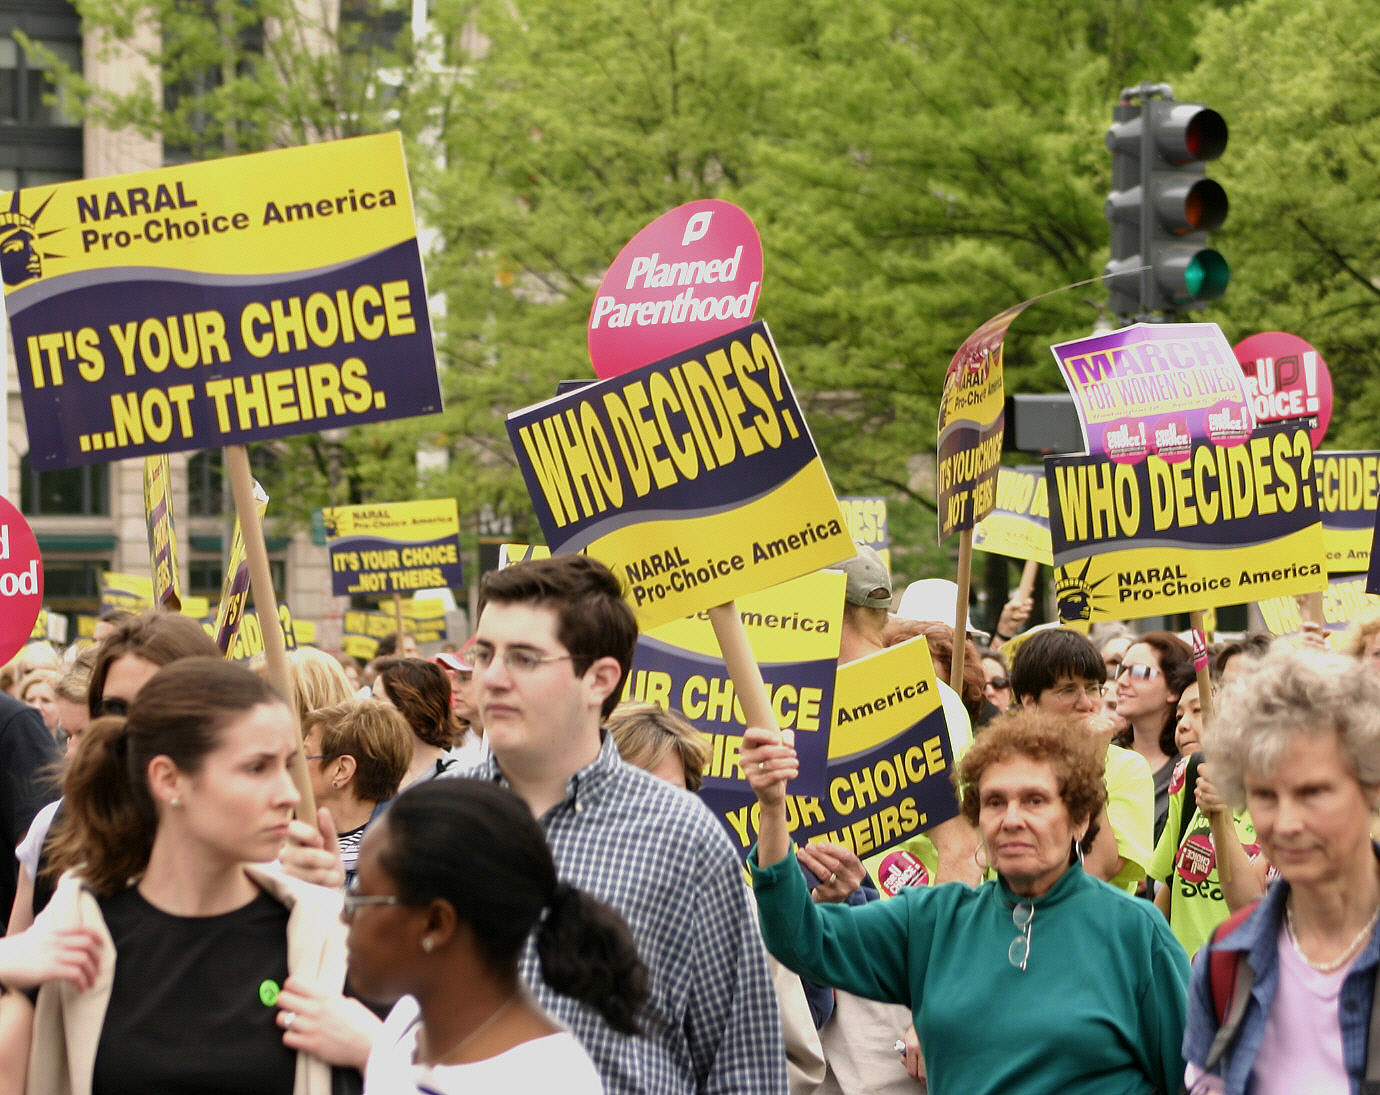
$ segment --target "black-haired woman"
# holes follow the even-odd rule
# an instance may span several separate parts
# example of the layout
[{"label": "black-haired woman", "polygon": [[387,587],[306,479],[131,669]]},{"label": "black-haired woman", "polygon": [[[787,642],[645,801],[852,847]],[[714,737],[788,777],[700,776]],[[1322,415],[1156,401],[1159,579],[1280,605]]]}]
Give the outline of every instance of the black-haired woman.
[{"label": "black-haired woman", "polygon": [[401,794],[366,836],[360,852],[355,890],[345,896],[351,982],[364,999],[395,1004],[369,1058],[365,1091],[386,1095],[402,1092],[457,1093],[560,1091],[565,1095],[593,1095],[604,1091],[593,1064],[573,1036],[553,1022],[521,987],[518,959],[533,929],[543,977],[554,988],[591,1004],[617,1030],[634,1034],[647,978],[626,925],[614,911],[583,892],[559,882],[542,831],[521,799],[496,784],[464,778],[425,782]]},{"label": "black-haired woman", "polygon": [[296,1051],[278,1027],[278,994],[288,977],[338,995],[344,980],[345,952],[339,895],[255,866],[275,858],[299,798],[289,774],[289,760],[299,747],[295,714],[272,688],[252,673],[218,658],[187,658],[160,669],[139,691],[125,715],[97,719],[90,725],[63,779],[68,822],[57,839],[53,861],[67,869],[40,924],[92,927],[101,939],[98,974],[89,989],[68,981],[45,984],[35,1007],[28,1092],[67,1095],[123,1091],[324,1095],[331,1090],[332,1072],[326,1061]]}]

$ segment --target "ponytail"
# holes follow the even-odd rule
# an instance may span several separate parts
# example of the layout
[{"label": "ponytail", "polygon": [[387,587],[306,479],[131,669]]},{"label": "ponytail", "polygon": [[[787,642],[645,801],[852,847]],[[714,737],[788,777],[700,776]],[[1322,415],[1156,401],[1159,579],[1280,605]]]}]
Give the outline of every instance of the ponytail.
[{"label": "ponytail", "polygon": [[613,1029],[626,1034],[638,1034],[637,1015],[648,994],[648,972],[638,956],[632,936],[625,922],[612,908],[588,894],[563,883],[557,884],[536,934],[536,945],[544,981],[557,991],[581,1001],[596,1009]]},{"label": "ponytail", "polygon": [[588,894],[560,882],[543,831],[526,804],[505,787],[473,778],[432,780],[410,788],[396,798],[378,823],[383,831],[378,860],[383,873],[395,880],[403,903],[422,907],[437,899],[450,903],[458,920],[471,928],[475,948],[494,975],[516,980],[521,951],[533,932],[543,978],[552,988],[591,1006],[616,1030],[636,1035],[638,1012],[647,995],[647,972],[638,957],[631,932],[617,912]]},{"label": "ponytail", "polygon": [[128,721],[124,716],[108,716],[94,720],[85,731],[63,779],[64,806],[60,823],[53,829],[48,872],[54,876],[68,869],[78,869],[91,889],[105,897],[119,891],[147,867],[156,828],[156,815],[143,772],[133,772]]}]

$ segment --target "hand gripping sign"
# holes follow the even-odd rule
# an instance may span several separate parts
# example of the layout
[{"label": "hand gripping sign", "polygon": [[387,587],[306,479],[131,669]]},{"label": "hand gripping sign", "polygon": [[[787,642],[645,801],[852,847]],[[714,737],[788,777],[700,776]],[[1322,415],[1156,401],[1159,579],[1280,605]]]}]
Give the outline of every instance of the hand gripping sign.
[{"label": "hand gripping sign", "polygon": [[[940,824],[958,814],[957,794],[952,776],[955,757],[927,644],[919,637],[838,668],[829,734],[827,784],[819,796],[790,793],[787,798],[788,820],[797,841],[824,840],[845,845],[860,857],[870,856]],[[759,810],[751,793],[707,786],[700,795],[723,822],[732,840],[744,858],[757,836]]]},{"label": "hand gripping sign", "polygon": [[[829,736],[846,580],[842,572],[824,569],[743,597],[736,604],[759,664],[778,727],[794,731],[801,772],[792,785],[796,794],[825,794]],[[703,786],[751,795],[737,760],[747,723],[732,680],[727,676],[707,610],[640,635],[625,689],[626,698],[656,703],[664,708],[679,710],[708,738],[712,751]]]}]

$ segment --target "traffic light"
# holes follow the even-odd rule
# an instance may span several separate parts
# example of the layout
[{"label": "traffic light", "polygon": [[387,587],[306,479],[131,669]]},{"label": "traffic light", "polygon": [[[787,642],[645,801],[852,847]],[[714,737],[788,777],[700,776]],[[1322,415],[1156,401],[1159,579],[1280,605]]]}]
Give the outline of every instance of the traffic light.
[{"label": "traffic light", "polygon": [[1110,223],[1111,259],[1104,271],[1109,293],[1109,313],[1122,316],[1136,316],[1142,312],[1141,240],[1142,194],[1140,169],[1142,145],[1141,107],[1124,99],[1114,108],[1114,122],[1107,135],[1107,143],[1112,155],[1112,189],[1104,209]]},{"label": "traffic light", "polygon": [[1122,315],[1168,314],[1199,309],[1224,294],[1230,279],[1230,268],[1221,254],[1207,245],[1207,235],[1225,222],[1229,203],[1223,186],[1206,176],[1205,163],[1219,157],[1227,145],[1228,129],[1220,114],[1202,105],[1176,102],[1168,85],[1142,85],[1124,92],[1106,141],[1113,154],[1113,188],[1105,209],[1111,225],[1111,259],[1106,270],[1111,296],[1110,311]]}]

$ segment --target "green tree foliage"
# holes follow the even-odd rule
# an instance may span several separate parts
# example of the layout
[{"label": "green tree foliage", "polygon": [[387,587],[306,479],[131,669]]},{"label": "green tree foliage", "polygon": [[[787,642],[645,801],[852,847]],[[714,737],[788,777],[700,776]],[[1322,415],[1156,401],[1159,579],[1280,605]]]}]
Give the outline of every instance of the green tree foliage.
[{"label": "green tree foliage", "polygon": [[127,125],[146,135],[161,135],[168,158],[192,159],[308,143],[376,131],[387,126],[386,106],[396,79],[389,76],[404,60],[395,49],[407,10],[379,0],[355,0],[338,7],[271,0],[74,0],[91,50],[101,59],[137,59],[135,86],[113,91],[61,66],[54,66],[60,86],[81,103],[87,120],[118,129]]},{"label": "green tree foliage", "polygon": [[[343,138],[396,127],[392,102],[408,60],[407,40],[399,35],[407,22],[407,9],[386,0],[350,0],[337,8],[275,0],[76,0],[89,50],[100,61],[116,61],[138,76],[131,85],[115,92],[46,56],[64,98],[79,103],[86,122],[162,138],[165,161],[179,162]],[[273,499],[269,523],[290,527],[305,526],[319,505],[415,495],[416,426],[390,424],[326,436],[309,434],[254,447],[253,467]],[[25,47],[42,55],[43,49],[25,41]]]},{"label": "green tree foliage", "polygon": [[1217,245],[1233,266],[1232,284],[1220,307],[1222,325],[1233,342],[1259,331],[1284,330],[1306,338],[1322,352],[1332,371],[1337,402],[1328,448],[1375,448],[1375,422],[1380,416],[1380,208],[1374,198],[1380,190],[1380,31],[1371,6],[1362,0],[1250,0],[1215,13],[1205,24],[1200,64],[1182,89],[1210,103],[1226,117],[1231,130],[1228,151],[1212,172],[1228,190],[1232,208]]},{"label": "green tree foliage", "polygon": [[[659,213],[693,198],[719,196],[740,203],[759,224],[767,256],[762,306],[839,491],[889,495],[900,543],[922,549],[934,543],[932,471],[937,399],[948,361],[963,338],[986,318],[1023,299],[1098,274],[1105,259],[1106,126],[1118,87],[1156,74],[1155,64],[1190,62],[1174,29],[1187,4],[1126,4],[997,2],[971,12],[948,5],[834,0],[736,5],[714,0],[658,0],[650,4],[450,3],[435,10],[439,48],[452,67],[410,100],[426,216],[442,234],[432,280],[448,294],[443,333],[451,401],[443,436],[463,467],[463,484],[500,508],[526,503],[513,481],[500,421],[507,409],[550,396],[560,378],[590,375],[583,330],[598,279],[625,241]],[[1048,344],[1090,330],[1104,293],[1096,285],[1036,305],[1012,332],[1007,360],[1012,390],[1057,386]],[[903,572],[930,567],[934,556],[899,553]],[[483,48],[464,49],[476,26],[484,31]]]},{"label": "green tree foliage", "polygon": [[[437,0],[416,50],[362,52],[375,18],[252,39],[299,10],[280,1],[81,0],[88,24],[127,38],[135,26],[166,27],[153,59],[179,87],[213,71],[206,94],[165,103],[157,88],[88,105],[103,121],[133,123],[199,155],[364,131],[388,123],[390,108],[407,135],[414,189],[430,241],[428,267],[447,410],[439,416],[353,431],[343,440],[307,439],[289,493],[304,506],[334,500],[454,493],[466,516],[510,516],[515,537],[537,534],[503,426],[509,411],[552,395],[558,380],[591,376],[584,331],[598,280],[626,241],[656,216],[688,200],[715,196],[740,203],[760,226],[767,257],[760,315],[769,322],[839,492],[889,495],[902,575],[943,566],[935,553],[932,473],[937,398],[948,361],[963,338],[986,319],[1018,301],[1100,273],[1108,245],[1102,210],[1110,172],[1103,138],[1118,89],[1143,80],[1174,80],[1198,63],[1193,28],[1205,5],[1179,0],[993,0],[977,7],[911,0],[763,0],[750,6],[719,0],[602,0]],[[1106,292],[1095,284],[1039,302],[1017,321],[1007,344],[1008,391],[1058,389],[1049,344],[1090,330]],[[415,479],[418,450],[449,457],[449,467]],[[301,53],[324,36],[331,44],[323,61]]]}]

